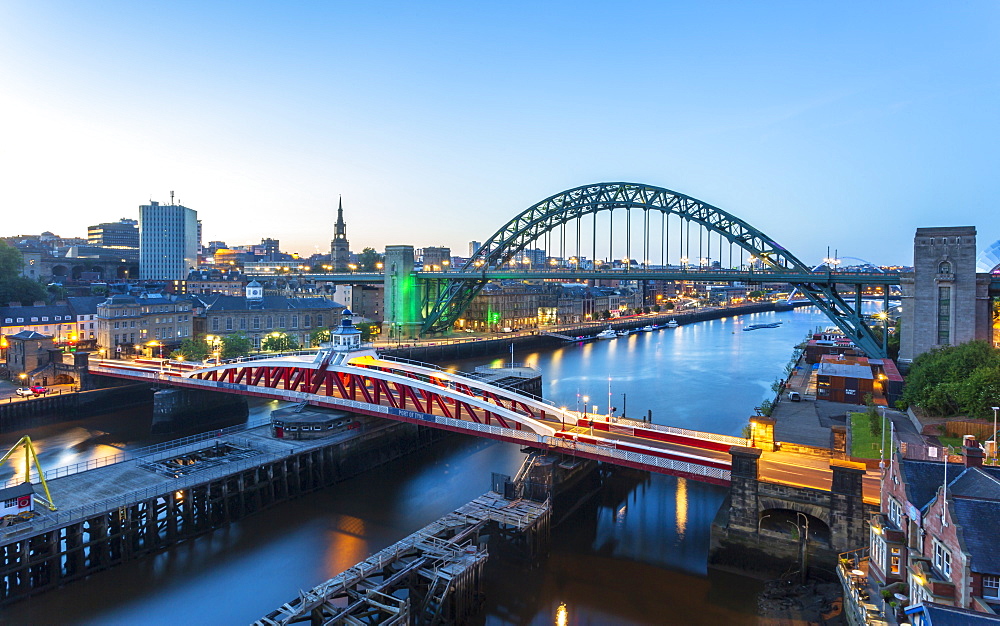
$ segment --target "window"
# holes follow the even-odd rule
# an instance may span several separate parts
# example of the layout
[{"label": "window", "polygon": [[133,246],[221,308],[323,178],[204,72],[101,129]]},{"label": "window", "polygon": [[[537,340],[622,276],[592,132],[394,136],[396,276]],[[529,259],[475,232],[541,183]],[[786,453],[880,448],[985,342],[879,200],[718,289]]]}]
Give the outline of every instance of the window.
[{"label": "window", "polygon": [[246,330],[247,328],[247,321],[246,317],[240,317],[239,320],[239,326],[240,330]]},{"label": "window", "polygon": [[947,274],[951,273],[951,265],[948,261],[944,261],[939,264],[938,273]]},{"label": "window", "polygon": [[897,547],[893,547],[891,550],[890,573],[899,575],[900,571],[901,553],[901,548]]},{"label": "window", "polygon": [[309,315],[305,315],[304,318],[304,328],[310,328],[311,326],[311,316]]},{"label": "window", "polygon": [[934,567],[942,574],[944,579],[950,579],[951,575],[951,555],[947,548],[942,544],[934,539],[933,546],[934,552],[933,559]]},{"label": "window", "polygon": [[17,506],[17,498],[12,498],[14,499],[9,499],[4,501],[4,506],[5,508],[9,508]]},{"label": "window", "polygon": [[255,315],[252,319],[252,327],[255,331],[260,329],[260,317]]},{"label": "window", "polygon": [[227,331],[229,331],[233,330],[233,318],[231,317],[227,317],[225,326]]},{"label": "window", "polygon": [[291,318],[291,323],[290,327],[293,328],[297,328],[298,326],[298,315],[292,315]]},{"label": "window", "polygon": [[267,329],[271,329],[273,325],[273,320],[272,316],[269,315],[265,317],[265,328]]},{"label": "window", "polygon": [[214,331],[218,331],[220,328],[220,319],[217,317],[213,317],[212,320],[211,329]]},{"label": "window", "polygon": [[278,317],[278,328],[282,328],[282,329],[286,327],[286,316],[282,315]]},{"label": "window", "polygon": [[982,585],[983,589],[982,594],[984,598],[1000,599],[1000,575],[984,575],[982,579],[983,583]]},{"label": "window", "polygon": [[895,498],[889,497],[888,508],[889,518],[897,528],[902,529],[902,510],[898,501]]},{"label": "window", "polygon": [[938,296],[938,345],[950,345],[950,323],[951,303],[950,298],[951,286],[940,286]]},{"label": "window", "polygon": [[44,316],[40,319],[44,322],[48,322],[49,320],[48,316]]}]

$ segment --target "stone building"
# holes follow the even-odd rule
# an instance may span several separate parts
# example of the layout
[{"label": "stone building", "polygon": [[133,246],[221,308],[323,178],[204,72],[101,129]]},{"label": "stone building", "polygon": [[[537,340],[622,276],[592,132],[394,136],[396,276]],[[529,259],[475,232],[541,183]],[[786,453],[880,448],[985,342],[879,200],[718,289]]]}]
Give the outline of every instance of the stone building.
[{"label": "stone building", "polygon": [[197,297],[195,304],[198,316],[196,332],[198,336],[205,334],[220,337],[241,332],[249,337],[255,350],[260,349],[262,342],[269,333],[283,332],[301,346],[309,348],[312,334],[318,330],[324,330],[337,323],[337,314],[346,307],[325,297],[293,297],[264,295],[262,286],[255,280],[246,285],[244,296],[233,296],[218,294]]},{"label": "stone building", "polygon": [[193,336],[193,308],[191,299],[160,293],[146,293],[139,295],[113,295],[97,306],[98,346],[102,354],[109,356],[124,356],[141,352],[152,356],[167,355],[179,346],[183,340]]},{"label": "stone building", "polygon": [[956,345],[975,340],[991,340],[991,305],[989,297],[989,275],[976,273],[976,229],[972,227],[918,228],[914,239],[914,272],[901,278],[902,302],[902,320],[900,362],[907,363],[923,353],[938,347]]}]

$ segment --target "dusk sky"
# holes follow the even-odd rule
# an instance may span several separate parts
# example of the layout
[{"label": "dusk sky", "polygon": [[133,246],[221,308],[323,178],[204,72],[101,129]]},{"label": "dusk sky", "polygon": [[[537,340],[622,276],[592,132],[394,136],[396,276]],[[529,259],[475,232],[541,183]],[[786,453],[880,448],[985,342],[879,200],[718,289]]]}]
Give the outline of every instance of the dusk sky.
[{"label": "dusk sky", "polygon": [[171,190],[204,221],[204,241],[222,239],[233,245],[277,236],[287,252],[329,251],[338,194],[343,196],[352,250],[391,244],[446,245],[461,254],[528,206],[563,189],[603,181],[629,181],[665,187],[716,205],[761,229],[806,262],[818,262],[829,247],[879,263],[910,262],[915,227],[974,224],[981,249],[1000,238],[1000,167],[1000,2],[945,3],[685,2],[445,3],[71,2],[6,0],[0,4],[0,234],[85,235],[87,224],[138,216],[138,206],[152,199],[167,203]]}]

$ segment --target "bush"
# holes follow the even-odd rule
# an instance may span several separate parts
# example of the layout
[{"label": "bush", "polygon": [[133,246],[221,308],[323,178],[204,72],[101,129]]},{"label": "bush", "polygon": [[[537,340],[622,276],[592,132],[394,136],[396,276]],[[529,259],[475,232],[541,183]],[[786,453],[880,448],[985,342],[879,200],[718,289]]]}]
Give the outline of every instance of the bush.
[{"label": "bush", "polygon": [[989,417],[996,398],[1000,396],[1000,350],[994,348],[984,341],[975,341],[964,344],[937,349],[921,355],[914,360],[906,384],[902,400],[908,405],[917,405],[929,413],[939,415],[965,414],[971,417]]}]

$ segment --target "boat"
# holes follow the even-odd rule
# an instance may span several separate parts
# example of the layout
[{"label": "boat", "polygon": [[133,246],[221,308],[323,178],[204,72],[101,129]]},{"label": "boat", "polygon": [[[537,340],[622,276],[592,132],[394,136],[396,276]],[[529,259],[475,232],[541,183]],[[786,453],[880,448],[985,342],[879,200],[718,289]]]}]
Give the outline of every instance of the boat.
[{"label": "boat", "polygon": [[613,339],[617,337],[616,333],[609,324],[608,328],[602,331],[595,336],[596,339]]},{"label": "boat", "polygon": [[643,327],[640,330],[644,332],[656,330],[655,329],[652,325],[647,325]]},{"label": "boat", "polygon": [[619,337],[625,337],[629,335],[631,331],[627,330],[620,330],[615,334]]},{"label": "boat", "polygon": [[744,331],[748,331],[767,328],[777,328],[781,326],[782,322],[778,322],[757,324],[752,324],[747,326],[742,329]]},{"label": "boat", "polygon": [[666,328],[676,328],[679,326],[678,322],[674,319],[670,319],[665,325]]}]

